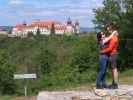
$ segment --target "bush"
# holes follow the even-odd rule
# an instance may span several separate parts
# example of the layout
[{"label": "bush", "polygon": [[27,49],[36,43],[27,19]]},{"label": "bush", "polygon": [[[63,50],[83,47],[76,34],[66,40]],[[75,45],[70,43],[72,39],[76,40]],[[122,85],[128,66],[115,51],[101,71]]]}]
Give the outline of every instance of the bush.
[{"label": "bush", "polygon": [[98,54],[99,56],[98,51],[97,44],[94,36],[91,36],[87,38],[82,40],[82,39],[80,40],[79,45],[75,47],[75,52],[73,54],[73,58],[72,63],[73,69],[77,69],[77,73],[78,81],[82,83],[89,82],[91,82],[95,80],[96,78],[97,70],[95,69],[98,69]]},{"label": "bush", "polygon": [[0,93],[3,94],[11,94],[15,93],[15,83],[13,77],[15,70],[15,66],[11,65],[8,61],[7,58],[8,60],[8,56],[6,52],[2,51],[0,51]]}]

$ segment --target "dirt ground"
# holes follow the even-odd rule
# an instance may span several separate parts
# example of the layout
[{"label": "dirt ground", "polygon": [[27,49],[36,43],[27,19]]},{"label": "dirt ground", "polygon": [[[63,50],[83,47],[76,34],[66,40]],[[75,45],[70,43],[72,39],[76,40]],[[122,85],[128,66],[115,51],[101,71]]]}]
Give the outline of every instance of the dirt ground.
[{"label": "dirt ground", "polygon": [[33,96],[29,97],[16,97],[12,100],[37,100],[36,97],[37,96]]}]

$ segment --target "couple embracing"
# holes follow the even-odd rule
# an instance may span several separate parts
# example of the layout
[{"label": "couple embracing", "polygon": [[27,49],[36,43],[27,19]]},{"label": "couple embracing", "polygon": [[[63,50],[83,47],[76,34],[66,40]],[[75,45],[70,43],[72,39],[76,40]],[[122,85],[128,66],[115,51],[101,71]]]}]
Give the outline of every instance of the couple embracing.
[{"label": "couple embracing", "polygon": [[[102,32],[97,33],[97,37],[100,48],[99,64],[100,66],[99,72],[97,76],[96,84],[96,88],[99,89],[109,88],[110,89],[118,89],[118,75],[117,64],[118,48],[118,32],[115,25],[111,23],[112,24],[108,24],[106,27],[106,29],[110,35],[107,37],[104,36],[106,35]],[[107,85],[105,79],[107,66],[108,64],[109,61],[111,63],[112,75],[112,83],[111,85]]]}]

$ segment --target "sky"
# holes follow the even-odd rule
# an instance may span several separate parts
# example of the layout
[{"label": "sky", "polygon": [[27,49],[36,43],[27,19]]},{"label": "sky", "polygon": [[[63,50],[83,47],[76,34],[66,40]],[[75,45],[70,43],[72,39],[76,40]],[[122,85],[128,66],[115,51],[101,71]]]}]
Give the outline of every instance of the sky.
[{"label": "sky", "polygon": [[104,0],[0,0],[0,26],[3,25],[16,25],[16,24],[25,22],[29,24],[34,20],[50,20],[59,21],[65,23],[69,17],[74,21],[78,20],[80,22],[80,26],[85,27],[93,27],[94,25],[92,21],[94,18],[93,8],[94,9],[100,7],[102,7],[102,1]]}]

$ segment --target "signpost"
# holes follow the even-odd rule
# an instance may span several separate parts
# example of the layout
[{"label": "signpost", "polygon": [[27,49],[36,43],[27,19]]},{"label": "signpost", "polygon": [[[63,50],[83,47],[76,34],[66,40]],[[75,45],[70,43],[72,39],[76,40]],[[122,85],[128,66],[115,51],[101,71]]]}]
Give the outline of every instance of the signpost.
[{"label": "signpost", "polygon": [[35,73],[31,74],[14,74],[14,79],[23,79],[24,81],[24,93],[26,97],[27,95],[27,86],[26,81],[29,79],[36,79],[37,77]]}]

